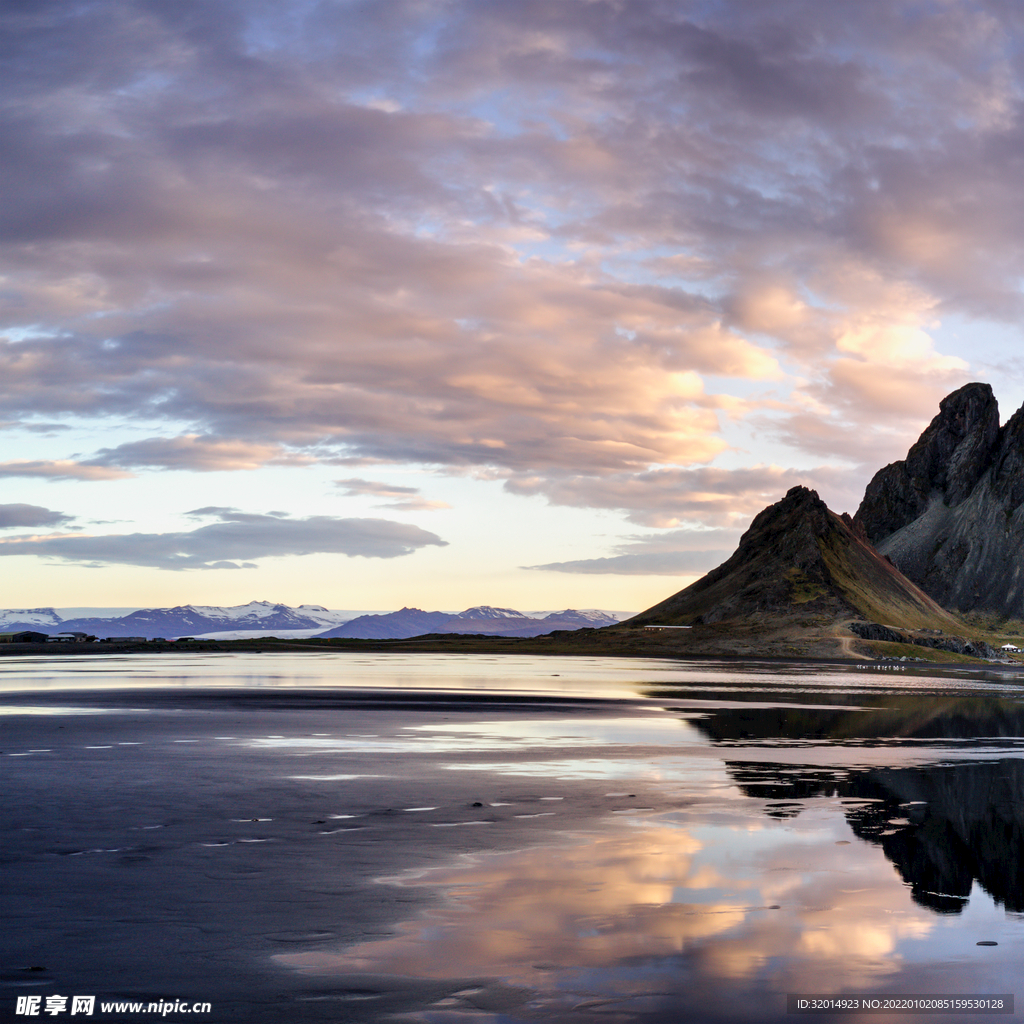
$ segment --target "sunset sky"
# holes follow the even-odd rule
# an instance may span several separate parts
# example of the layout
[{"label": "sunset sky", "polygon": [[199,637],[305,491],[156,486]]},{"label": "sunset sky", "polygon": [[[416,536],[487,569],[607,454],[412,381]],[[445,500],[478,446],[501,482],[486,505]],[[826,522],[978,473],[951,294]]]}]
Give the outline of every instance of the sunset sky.
[{"label": "sunset sky", "polygon": [[993,384],[1004,421],[1024,400],[1024,6],[1017,0],[672,0],[7,0],[0,30],[3,363],[0,369],[0,607],[222,605],[260,599],[352,609],[506,607],[641,609],[679,589],[728,556],[751,517],[797,482],[815,487],[835,511],[854,511],[872,473],[905,453],[950,391],[972,379]]}]

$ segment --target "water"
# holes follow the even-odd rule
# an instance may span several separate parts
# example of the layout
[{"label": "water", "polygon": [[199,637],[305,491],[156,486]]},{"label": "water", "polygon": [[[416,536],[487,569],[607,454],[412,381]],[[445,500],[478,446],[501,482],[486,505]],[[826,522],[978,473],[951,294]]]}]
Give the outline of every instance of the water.
[{"label": "water", "polygon": [[52,992],[207,999],[220,1020],[590,1021],[787,1020],[787,995],[1017,995],[1024,952],[1024,690],[1020,676],[947,674],[635,660],[415,655],[184,655],[0,660],[9,921],[3,998]]}]

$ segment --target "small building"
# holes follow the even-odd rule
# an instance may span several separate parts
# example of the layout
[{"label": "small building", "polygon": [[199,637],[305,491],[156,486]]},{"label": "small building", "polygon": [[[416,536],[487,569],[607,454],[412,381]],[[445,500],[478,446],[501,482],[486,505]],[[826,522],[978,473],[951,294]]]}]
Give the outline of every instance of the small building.
[{"label": "small building", "polygon": [[49,639],[47,634],[34,631],[20,631],[12,632],[0,633],[0,643],[44,643]]},{"label": "small building", "polygon": [[1007,643],[1000,647],[1001,651],[1006,652],[1019,653],[1021,648],[1011,643]]}]

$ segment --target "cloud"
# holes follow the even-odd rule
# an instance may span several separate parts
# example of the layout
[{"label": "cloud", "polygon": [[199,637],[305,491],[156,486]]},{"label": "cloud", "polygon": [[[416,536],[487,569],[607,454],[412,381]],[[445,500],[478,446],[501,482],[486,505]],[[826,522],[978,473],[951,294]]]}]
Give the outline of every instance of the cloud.
[{"label": "cloud", "polygon": [[615,546],[615,555],[530,566],[524,568],[567,573],[590,574],[690,576],[704,574],[723,562],[732,554],[739,536],[739,530],[719,529],[703,530],[676,530],[658,534],[626,538]]},{"label": "cloud", "polygon": [[313,461],[286,452],[280,445],[259,443],[190,434],[176,437],[159,437],[124,443],[113,448],[104,448],[85,464],[92,466],[131,466],[208,472],[216,471],[253,470],[267,464],[290,465]]},{"label": "cloud", "polygon": [[831,507],[839,511],[855,509],[862,496],[864,482],[852,477],[850,470],[829,466],[820,466],[810,470],[785,469],[775,466],[756,466],[745,469],[729,470],[706,467],[691,469],[662,469],[633,474],[617,474],[601,477],[570,475],[554,479],[541,476],[518,476],[509,478],[504,485],[506,490],[520,495],[541,495],[554,505],[613,509],[625,512],[629,520],[640,525],[665,528],[689,524],[720,528],[745,526],[760,510],[778,500],[793,486],[804,485],[817,490]]},{"label": "cloud", "polygon": [[124,470],[68,460],[15,460],[0,463],[0,477],[37,477],[55,480],[59,479],[93,481],[111,480],[132,477],[134,474]]},{"label": "cloud", "polygon": [[[705,467],[729,449],[721,420],[733,416],[802,452],[820,452],[826,434],[853,460],[898,441],[972,370],[940,351],[928,332],[946,315],[1020,321],[1024,210],[1019,201],[1020,74],[1015,45],[1024,22],[1013,5],[888,3],[865,20],[861,2],[506,4],[460,0],[438,4],[307,4],[300,19],[289,5],[42,2],[8,18],[0,90],[5,169],[0,218],[9,332],[0,349],[0,387],[8,416],[143,419],[171,435],[104,448],[74,479],[114,479],[126,467],[229,471],[313,458],[357,465],[410,462],[456,470],[480,467],[542,480],[556,494],[573,475],[645,487],[651,469]],[[593,486],[598,508],[610,501],[609,486]]]},{"label": "cloud", "polygon": [[523,568],[578,574],[648,575],[682,576],[702,575],[728,558],[729,552],[713,549],[706,551],[689,551],[660,554],[645,552],[528,566]]},{"label": "cloud", "polygon": [[0,429],[15,429],[52,436],[59,432],[71,430],[72,429],[69,425],[60,423],[37,423],[0,421]]},{"label": "cloud", "polygon": [[0,504],[0,529],[6,529],[22,527],[52,527],[64,525],[73,521],[75,517],[39,506],[21,503]]},{"label": "cloud", "polygon": [[139,533],[89,536],[52,535],[0,541],[0,555],[34,555],[95,566],[118,564],[178,570],[189,569],[256,568],[250,559],[313,554],[344,554],[351,557],[384,558],[401,557],[427,545],[446,546],[438,536],[413,526],[380,519],[345,519],[319,515],[297,519],[210,508],[192,513],[214,515],[219,520],[191,531],[156,534]]},{"label": "cloud", "polygon": [[362,496],[367,495],[395,499],[378,507],[409,511],[428,511],[452,508],[449,504],[439,501],[430,501],[419,496],[419,488],[394,485],[357,478],[335,480],[336,486],[343,487],[345,496]]},{"label": "cloud", "polygon": [[234,513],[241,513],[241,510],[236,507],[218,506],[205,506],[200,508],[187,511],[183,514],[190,518],[200,519],[212,517],[226,519],[230,519]]}]

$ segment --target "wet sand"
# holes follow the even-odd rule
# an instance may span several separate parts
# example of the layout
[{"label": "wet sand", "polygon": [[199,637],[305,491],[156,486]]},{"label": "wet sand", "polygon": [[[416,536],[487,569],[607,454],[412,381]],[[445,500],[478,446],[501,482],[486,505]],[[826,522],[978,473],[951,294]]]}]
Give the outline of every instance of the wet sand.
[{"label": "wet sand", "polygon": [[[4,1005],[25,994],[96,995],[98,999],[210,1001],[216,1021],[364,1021],[673,1020],[783,1020],[786,993],[838,984],[845,990],[1006,992],[1024,954],[1024,912],[1014,880],[1001,892],[977,864],[963,894],[928,896],[930,881],[900,862],[903,846],[950,816],[942,806],[981,786],[992,806],[972,809],[982,829],[1016,829],[1022,794],[1019,695],[1006,688],[911,694],[907,715],[946,723],[976,707],[984,723],[872,748],[863,727],[837,742],[835,721],[879,720],[877,683],[821,698],[751,679],[753,694],[709,683],[704,691],[675,687],[655,675],[644,695],[607,685],[605,695],[528,693],[523,686],[443,692],[436,687],[351,688],[142,686],[50,688],[4,694]],[[771,724],[786,706],[810,717],[795,740]],[[933,766],[954,760],[956,779]]]}]

